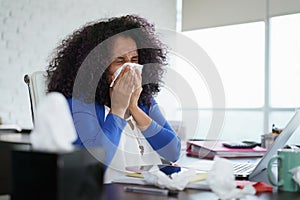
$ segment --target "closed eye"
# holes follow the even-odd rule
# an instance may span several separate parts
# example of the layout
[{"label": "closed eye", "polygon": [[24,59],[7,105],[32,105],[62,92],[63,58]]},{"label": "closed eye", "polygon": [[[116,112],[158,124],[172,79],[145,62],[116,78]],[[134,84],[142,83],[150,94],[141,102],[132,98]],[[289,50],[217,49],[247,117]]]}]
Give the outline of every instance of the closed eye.
[{"label": "closed eye", "polygon": [[137,63],[138,61],[138,56],[135,56],[131,58],[131,62]]},{"label": "closed eye", "polygon": [[125,62],[123,61],[126,60],[122,57],[117,57],[119,58],[116,58],[114,62],[119,63]]}]

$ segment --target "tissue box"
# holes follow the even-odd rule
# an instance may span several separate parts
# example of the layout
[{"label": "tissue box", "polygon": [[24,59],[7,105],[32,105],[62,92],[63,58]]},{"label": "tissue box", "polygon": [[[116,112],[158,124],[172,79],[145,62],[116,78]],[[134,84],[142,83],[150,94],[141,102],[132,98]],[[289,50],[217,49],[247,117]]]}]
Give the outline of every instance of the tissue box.
[{"label": "tissue box", "polygon": [[101,197],[101,193],[103,182],[104,166],[94,156],[92,155],[105,156],[103,149],[93,149],[93,155],[90,152],[85,149],[78,149],[67,153],[60,152],[60,153],[33,151],[12,151],[12,189],[11,196],[13,200],[24,199],[28,199],[33,200],[37,199],[66,200],[70,199],[74,200],[79,199],[98,199]]}]

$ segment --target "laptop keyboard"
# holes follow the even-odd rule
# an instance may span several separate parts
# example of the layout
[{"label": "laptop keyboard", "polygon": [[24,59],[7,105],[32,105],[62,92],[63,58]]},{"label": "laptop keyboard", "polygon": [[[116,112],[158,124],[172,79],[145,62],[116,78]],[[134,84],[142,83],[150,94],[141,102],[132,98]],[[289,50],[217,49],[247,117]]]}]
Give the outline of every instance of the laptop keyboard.
[{"label": "laptop keyboard", "polygon": [[251,163],[233,163],[234,174],[249,174],[253,171],[257,164]]}]

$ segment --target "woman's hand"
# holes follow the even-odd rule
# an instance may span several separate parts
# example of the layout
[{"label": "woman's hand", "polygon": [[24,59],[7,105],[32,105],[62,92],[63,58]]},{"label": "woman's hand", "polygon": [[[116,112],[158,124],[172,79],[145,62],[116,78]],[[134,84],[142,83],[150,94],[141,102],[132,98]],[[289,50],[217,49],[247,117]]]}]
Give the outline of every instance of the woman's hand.
[{"label": "woman's hand", "polygon": [[134,86],[134,90],[131,96],[129,106],[129,110],[131,115],[132,115],[136,122],[139,129],[142,131],[146,130],[150,125],[152,121],[152,119],[143,111],[138,107],[138,101],[140,97],[140,95],[142,91],[142,78],[140,72],[136,69],[135,68],[135,73],[133,85]]},{"label": "woman's hand", "polygon": [[133,88],[134,90],[131,96],[130,102],[129,105],[129,110],[132,111],[138,108],[138,102],[140,95],[142,91],[142,77],[138,69],[134,68],[134,75]]},{"label": "woman's hand", "polygon": [[129,105],[130,100],[132,95],[132,90],[134,83],[134,78],[135,76],[132,69],[131,71],[129,67],[125,67],[127,68],[123,69],[120,75],[117,79],[115,83],[113,88],[110,89],[111,106],[111,110],[110,113],[112,113],[124,118],[125,113]]}]

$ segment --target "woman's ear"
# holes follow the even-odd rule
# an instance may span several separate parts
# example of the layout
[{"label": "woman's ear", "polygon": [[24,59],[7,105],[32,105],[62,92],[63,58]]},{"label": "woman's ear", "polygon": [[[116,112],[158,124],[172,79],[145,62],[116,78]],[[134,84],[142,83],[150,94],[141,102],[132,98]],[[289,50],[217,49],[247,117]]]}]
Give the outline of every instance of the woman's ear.
[{"label": "woman's ear", "polygon": [[112,80],[113,82],[114,76],[115,75],[108,73],[107,73],[106,78],[107,83],[110,84],[111,84]]}]

